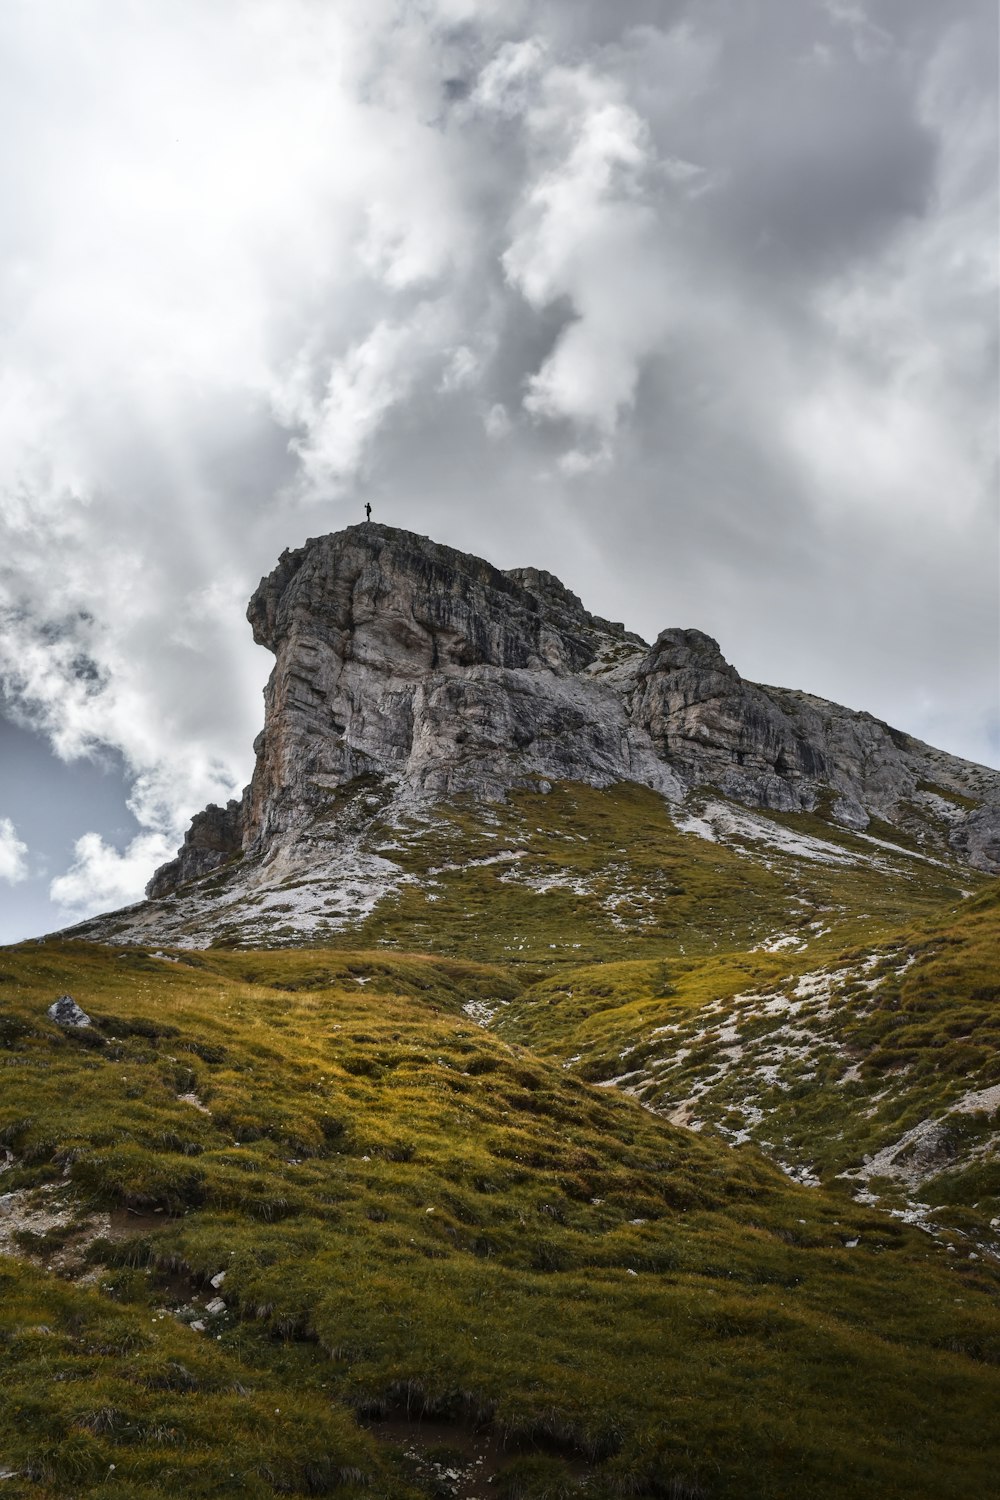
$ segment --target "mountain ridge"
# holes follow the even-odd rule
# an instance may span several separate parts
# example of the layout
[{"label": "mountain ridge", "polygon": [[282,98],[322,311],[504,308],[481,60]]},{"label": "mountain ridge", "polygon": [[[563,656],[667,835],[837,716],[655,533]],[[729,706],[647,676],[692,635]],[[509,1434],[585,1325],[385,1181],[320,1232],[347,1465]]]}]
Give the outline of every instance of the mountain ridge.
[{"label": "mountain ridge", "polygon": [[177,858],[155,872],[147,893],[156,899],[242,855],[266,855],[274,841],[311,822],[337,788],[362,775],[392,776],[405,792],[444,796],[466,792],[494,801],[515,787],[566,779],[600,786],[627,779],[652,787],[674,804],[706,784],[747,806],[786,812],[825,809],[840,826],[864,830],[873,818],[909,829],[944,853],[991,873],[1000,869],[1000,773],[940,752],[874,717],[799,691],[746,683],[712,638],[695,629],[665,629],[651,646],[620,624],[592,615],[556,576],[529,567],[501,571],[481,559],[395,528],[363,523],[287,551],[254,592],[247,612],[256,641],[274,652],[277,661],[265,691],[265,727],[257,739],[255,773],[241,800],[197,814]]}]

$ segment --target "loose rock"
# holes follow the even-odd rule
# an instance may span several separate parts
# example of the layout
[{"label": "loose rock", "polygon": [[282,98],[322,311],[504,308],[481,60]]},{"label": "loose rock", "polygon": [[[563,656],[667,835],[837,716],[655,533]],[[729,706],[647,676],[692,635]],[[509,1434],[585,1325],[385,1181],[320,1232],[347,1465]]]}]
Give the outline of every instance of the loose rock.
[{"label": "loose rock", "polygon": [[82,1030],[92,1026],[92,1020],[70,995],[66,994],[57,999],[48,1009],[47,1015],[59,1026],[71,1030]]}]

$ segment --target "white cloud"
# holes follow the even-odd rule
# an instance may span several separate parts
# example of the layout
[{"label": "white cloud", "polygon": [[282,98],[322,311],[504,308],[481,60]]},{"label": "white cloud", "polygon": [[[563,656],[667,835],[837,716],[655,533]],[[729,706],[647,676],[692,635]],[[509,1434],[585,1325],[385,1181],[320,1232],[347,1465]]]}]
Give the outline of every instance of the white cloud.
[{"label": "white cloud", "polygon": [[575,314],[544,363],[528,378],[525,409],[538,418],[569,420],[596,433],[606,445],[634,397],[642,361],[660,346],[670,322],[670,288],[653,185],[658,160],[646,123],[624,98],[620,82],[588,66],[552,66],[539,75],[540,55],[536,49],[526,59],[520,54],[504,72],[502,89],[492,79],[479,93],[485,106],[499,96],[498,108],[510,113],[513,76],[524,96],[517,94],[532,170],[512,220],[512,237],[501,258],[508,278],[536,309],[567,297]]},{"label": "white cloud", "polygon": [[77,919],[141,900],[152,869],[172,856],[173,846],[159,834],[146,834],[134,839],[122,854],[105,842],[99,834],[90,831],[75,842],[73,863],[68,871],[50,882],[50,899]]},{"label": "white cloud", "polygon": [[447,363],[438,387],[440,393],[450,393],[459,391],[474,385],[482,374],[483,362],[482,356],[465,344],[461,344],[453,352]]},{"label": "white cloud", "polygon": [[491,440],[498,441],[507,437],[511,431],[512,425],[509,413],[503,404],[498,402],[489,407],[484,416],[484,427]]},{"label": "white cloud", "polygon": [[[863,279],[854,274],[832,276],[817,292],[813,306],[822,323],[822,355],[809,380],[789,392],[783,424],[804,478],[823,507],[835,511],[862,507],[892,521],[914,521],[932,530],[968,527],[985,505],[995,514],[997,305],[1000,289],[996,261],[997,192],[995,110],[967,90],[966,82],[973,40],[961,25],[948,29],[925,71],[918,108],[938,147],[934,213],[908,220],[880,254],[870,259]],[[860,7],[837,5],[838,18],[860,24]]]},{"label": "white cloud", "polygon": [[846,29],[849,34],[852,48],[859,61],[866,65],[878,62],[893,46],[891,34],[872,21],[864,6],[854,0],[824,0],[824,7],[834,25]]},{"label": "white cloud", "polygon": [[558,466],[561,472],[569,476],[575,476],[587,474],[599,474],[607,471],[612,466],[614,454],[609,443],[603,443],[591,449],[571,449],[561,455],[558,461]]},{"label": "white cloud", "polygon": [[475,105],[484,109],[512,119],[524,113],[531,104],[537,82],[542,70],[548,49],[544,40],[536,35],[522,40],[505,43],[480,73],[472,98]]},{"label": "white cloud", "polygon": [[17,835],[15,827],[11,819],[4,817],[0,819],[0,879],[15,885],[28,877],[27,857],[29,848]]},{"label": "white cloud", "polygon": [[363,470],[366,455],[387,414],[405,400],[429,365],[439,364],[448,342],[443,326],[448,311],[440,305],[419,304],[405,323],[378,322],[366,337],[333,360],[320,399],[314,399],[309,393],[309,378],[299,368],[283,391],[276,392],[276,405],[284,420],[302,428],[302,435],[292,439],[290,447],[300,461],[298,492],[310,498],[321,498],[346,484]]}]

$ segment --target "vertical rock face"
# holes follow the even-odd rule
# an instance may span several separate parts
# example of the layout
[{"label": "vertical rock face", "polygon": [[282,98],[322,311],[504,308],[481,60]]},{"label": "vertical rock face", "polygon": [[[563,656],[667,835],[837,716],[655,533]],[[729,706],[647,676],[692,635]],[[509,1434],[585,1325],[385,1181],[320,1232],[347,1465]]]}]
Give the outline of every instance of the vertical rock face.
[{"label": "vertical rock face", "polygon": [[257,641],[275,652],[276,664],[265,693],[266,713],[248,804],[244,844],[257,850],[277,833],[304,822],[328,805],[333,788],[364,773],[400,775],[414,789],[442,795],[462,790],[497,796],[508,786],[543,776],[610,782],[628,773],[630,725],[619,695],[580,675],[608,650],[643,651],[643,643],[620,626],[595,618],[552,576],[529,568],[506,574],[479,559],[390,528],[365,525],[316,541],[284,558],[253,595],[248,614]]},{"label": "vertical rock face", "polygon": [[396,796],[501,798],[509,788],[569,779],[601,786],[623,780],[641,782],[680,802],[691,788],[710,788],[751,806],[787,811],[816,809],[857,830],[876,817],[984,869],[1000,869],[1000,774],[944,755],[868,716],[802,693],[746,683],[709,636],[697,630],[666,629],[651,647],[619,625],[594,615],[552,574],[526,567],[503,572],[487,562],[404,531],[366,523],[316,540],[284,555],[253,595],[247,612],[256,641],[275,653],[252,782],[241,801],[197,815],[177,859],[157,872],[147,894],[160,897],[243,854],[270,859],[278,846],[333,815],[336,789],[365,775],[379,778]]},{"label": "vertical rock face", "polygon": [[815,784],[827,767],[822,751],[802,733],[797,723],[760,689],[744,683],[736,670],[726,662],[716,642],[698,630],[665,630],[637,670],[637,685],[629,703],[633,716],[646,728],[659,755],[670,761],[689,783],[708,782],[728,795],[764,807],[790,811],[813,806]]}]

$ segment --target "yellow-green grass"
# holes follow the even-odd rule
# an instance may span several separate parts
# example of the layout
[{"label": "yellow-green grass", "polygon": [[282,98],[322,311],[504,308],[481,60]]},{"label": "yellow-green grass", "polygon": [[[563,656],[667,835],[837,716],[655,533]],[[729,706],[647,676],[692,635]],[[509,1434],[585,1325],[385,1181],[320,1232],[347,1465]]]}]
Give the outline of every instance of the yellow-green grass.
[{"label": "yellow-green grass", "polygon": [[514,968],[605,962],[642,956],[701,955],[748,949],[779,932],[795,934],[817,951],[835,952],[848,941],[868,941],[987,882],[974,871],[877,848],[847,830],[808,814],[767,815],[783,830],[826,840],[845,863],[827,863],[736,834],[730,847],[678,829],[664,800],[648,788],[627,782],[603,789],[563,782],[547,793],[513,791],[506,803],[487,806],[462,797],[400,827],[373,819],[365,843],[417,878],[331,942],[468,956]]},{"label": "yellow-green grass", "polygon": [[[587,1497],[698,1495],[760,1500],[800,1496],[977,1497],[988,1492],[1000,1455],[991,1424],[1000,1394],[1000,1328],[994,1272],[980,1261],[952,1265],[926,1236],[839,1197],[796,1188],[759,1154],[674,1129],[653,1114],[471,1024],[462,1004],[518,1000],[520,976],[469,961],[359,951],[177,954],[178,962],[56,940],[0,954],[0,1137],[15,1157],[2,1188],[74,1207],[56,1276],[50,1238],[36,1260],[1,1260],[5,1398],[0,1409],[5,1494],[145,1496],[350,1492],[402,1497],[416,1492],[352,1417],[406,1411],[492,1425],[510,1445],[511,1467],[496,1489],[538,1498],[585,1476]],[[47,1004],[67,991],[94,1017],[93,1035],[66,1036],[44,1017]],[[220,1269],[227,1310],[198,1335],[170,1310],[204,1303]],[[108,1208],[137,1214],[137,1234],[88,1241],[87,1216]],[[83,1265],[97,1276],[93,1289],[78,1282]]]},{"label": "yellow-green grass", "polygon": [[[811,1169],[829,1184],[928,1119],[942,1119],[958,1102],[1000,1084],[1000,887],[993,881],[980,894],[883,937],[875,948],[855,944],[836,953],[814,943],[807,953],[729,953],[713,958],[645,960],[579,967],[539,981],[503,1012],[500,1029],[595,1080],[622,1076],[649,1105],[668,1112],[695,1096],[694,1114],[730,1134],[743,1131],[778,1158]],[[936,1137],[937,1170],[925,1170],[908,1195],[945,1210],[940,1218],[991,1242],[990,1222],[1000,1214],[1000,1159],[990,1143],[1000,1125],[1000,1109],[987,1101],[982,1108],[949,1115],[946,1129]],[[877,1189],[887,1203],[902,1203],[906,1196],[899,1181],[882,1180]],[[800,991],[805,970],[830,977],[815,996]],[[720,1070],[730,1048],[734,1060]]]},{"label": "yellow-green grass", "polygon": [[15,1474],[2,1485],[5,1495],[65,1497],[92,1493],[120,1497],[311,1494],[335,1491],[341,1495],[397,1495],[394,1479],[369,1436],[308,1377],[291,1388],[280,1365],[258,1361],[251,1369],[239,1353],[189,1330],[161,1310],[145,1285],[127,1293],[121,1278],[106,1277],[104,1293],[73,1285],[21,1261],[0,1259],[0,1425],[3,1470]]}]

